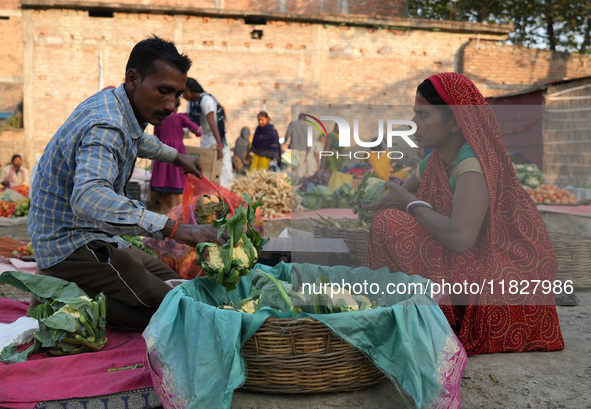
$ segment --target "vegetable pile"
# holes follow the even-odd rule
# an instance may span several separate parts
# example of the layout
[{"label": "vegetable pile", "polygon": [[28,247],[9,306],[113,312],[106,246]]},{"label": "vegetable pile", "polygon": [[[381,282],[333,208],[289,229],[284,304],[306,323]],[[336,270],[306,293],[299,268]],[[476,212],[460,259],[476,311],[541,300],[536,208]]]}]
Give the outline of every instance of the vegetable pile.
[{"label": "vegetable pile", "polygon": [[384,188],[385,181],[377,177],[376,173],[372,171],[365,174],[361,181],[357,191],[354,196],[353,201],[354,205],[353,210],[358,214],[360,219],[364,221],[367,221],[366,213],[362,205],[371,204],[379,200],[386,192]]},{"label": "vegetable pile", "polygon": [[157,254],[153,251],[145,246],[144,244],[141,236],[135,236],[123,235],[120,237],[129,243],[130,243],[130,245],[134,246],[152,256],[157,257]]},{"label": "vegetable pile", "polygon": [[12,187],[11,189],[15,191],[25,197],[28,197],[30,188],[26,185],[19,185],[21,186]]},{"label": "vegetable pile", "polygon": [[574,194],[567,190],[558,188],[556,185],[547,184],[543,184],[533,189],[531,188],[526,188],[526,190],[532,199],[536,204],[577,204],[579,201]]},{"label": "vegetable pile", "polygon": [[227,215],[229,211],[228,205],[216,195],[201,195],[196,203],[194,214],[197,224],[213,224],[214,220],[220,219]]},{"label": "vegetable pile", "polygon": [[332,174],[332,171],[324,169],[320,169],[315,172],[315,174],[306,178],[301,178],[297,183],[303,187],[306,191],[309,184],[316,185],[328,185],[330,178]]},{"label": "vegetable pile", "polygon": [[25,256],[33,256],[34,254],[32,246],[32,242],[29,241],[26,245],[20,246],[15,249],[15,250],[11,252],[11,257],[15,258],[19,258],[19,259]]},{"label": "vegetable pile", "polygon": [[[225,216],[215,221],[213,225],[218,227],[218,239],[225,232],[231,237],[222,247],[216,243],[201,242],[195,247],[199,264],[207,273],[208,278],[214,280],[228,291],[235,289],[242,276],[249,274],[252,268],[256,263],[261,250],[268,240],[261,238],[260,234],[252,227],[256,217],[255,213],[262,200],[262,196],[254,205],[248,194],[244,194],[245,202],[236,209],[233,216],[228,220]],[[209,259],[204,256],[207,250]]]},{"label": "vegetable pile", "polygon": [[[371,302],[368,298],[362,295],[353,295],[342,289],[331,298],[328,294],[314,294],[310,297],[297,290],[292,284],[278,279],[260,269],[256,269],[252,272],[251,279],[253,285],[252,296],[242,300],[238,304],[226,303],[220,307],[227,309],[233,309],[248,313],[253,313],[264,307],[269,307],[279,311],[290,311],[295,315],[301,312],[313,314],[325,314],[364,310],[377,308],[376,304]],[[322,285],[330,288],[330,280],[324,277],[319,277],[316,282],[318,286]]]},{"label": "vegetable pile", "polygon": [[519,183],[523,186],[532,188],[536,188],[541,185],[542,177],[542,173],[539,169],[536,164],[514,164],[516,175]]},{"label": "vegetable pile", "polygon": [[0,200],[0,217],[12,217],[15,215],[16,211],[16,205],[13,203],[9,201],[4,200]]},{"label": "vegetable pile", "polygon": [[14,188],[6,189],[0,197],[0,217],[20,217],[27,216],[29,211],[30,200],[27,196],[29,190],[28,186],[19,186]]},{"label": "vegetable pile", "polygon": [[310,210],[314,210],[324,208],[352,208],[352,200],[355,192],[350,184],[343,184],[331,194],[329,188],[323,185],[315,185],[309,192],[302,195],[304,207]]},{"label": "vegetable pile", "polygon": [[299,204],[296,198],[292,196],[292,189],[291,182],[286,173],[263,170],[259,170],[240,177],[236,178],[231,189],[234,193],[240,196],[247,194],[254,199],[259,198],[263,199],[261,203],[260,210],[263,217],[271,218],[280,216],[285,213],[291,212],[293,208],[297,208]]}]

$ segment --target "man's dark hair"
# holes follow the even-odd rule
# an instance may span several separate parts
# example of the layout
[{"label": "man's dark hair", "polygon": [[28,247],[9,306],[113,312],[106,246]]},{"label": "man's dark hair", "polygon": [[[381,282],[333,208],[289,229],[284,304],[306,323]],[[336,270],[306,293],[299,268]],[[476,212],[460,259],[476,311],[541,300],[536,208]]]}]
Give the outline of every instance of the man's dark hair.
[{"label": "man's dark hair", "polygon": [[440,109],[446,118],[453,118],[453,113],[449,107],[441,97],[438,93],[434,85],[429,79],[425,79],[417,88],[417,93],[427,100],[431,105],[438,105]]},{"label": "man's dark hair", "polygon": [[155,71],[152,66],[156,60],[160,60],[177,68],[181,73],[186,74],[190,69],[192,62],[186,55],[179,53],[174,43],[162,39],[155,35],[137,43],[132,50],[126,68],[126,72],[131,69],[135,69],[143,80],[148,75]]},{"label": "man's dark hair", "polygon": [[16,158],[18,158],[22,159],[21,155],[17,154],[14,154],[12,157],[10,162],[12,163]]},{"label": "man's dark hair", "polygon": [[304,114],[299,114],[298,119],[299,120],[304,120],[306,119],[306,115]]},{"label": "man's dark hair", "polygon": [[205,92],[203,88],[194,78],[189,77],[188,76],[186,85],[189,90],[194,93],[201,93]]}]

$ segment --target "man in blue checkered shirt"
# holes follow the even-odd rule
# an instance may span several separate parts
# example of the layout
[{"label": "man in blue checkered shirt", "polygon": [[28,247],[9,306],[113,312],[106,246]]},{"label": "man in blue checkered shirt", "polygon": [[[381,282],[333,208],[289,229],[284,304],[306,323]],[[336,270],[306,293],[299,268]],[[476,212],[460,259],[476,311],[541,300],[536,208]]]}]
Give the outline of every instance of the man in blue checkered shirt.
[{"label": "man in blue checkered shirt", "polygon": [[184,91],[191,60],[178,52],[174,44],[155,36],[141,41],[133,48],[126,67],[125,82],[117,88],[104,90],[92,96],[79,105],[51,139],[38,163],[38,169],[31,188],[32,194],[29,215],[29,232],[40,273],[75,282],[92,297],[101,292],[105,293],[107,301],[107,320],[112,323],[142,331],[171,287],[166,281],[178,278],[174,271],[159,260],[128,244],[119,235],[140,235],[160,239],[169,238],[190,246],[206,241],[224,244],[228,238],[227,234],[217,239],[217,229],[212,226],[179,224],[165,216],[147,210],[143,204],[125,197],[125,187],[132,173],[137,157],[172,163],[183,168],[185,172],[201,177],[201,164],[196,157],[181,154],[160,142],[157,138],[144,132],[147,124],[160,125],[171,114]]}]

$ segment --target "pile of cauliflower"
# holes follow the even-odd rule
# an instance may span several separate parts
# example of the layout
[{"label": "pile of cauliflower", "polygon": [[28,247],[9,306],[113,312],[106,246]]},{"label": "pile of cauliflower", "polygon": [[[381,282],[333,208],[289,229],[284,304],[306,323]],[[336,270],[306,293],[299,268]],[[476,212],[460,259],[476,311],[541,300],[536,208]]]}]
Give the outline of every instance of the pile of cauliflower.
[{"label": "pile of cauliflower", "polygon": [[245,202],[236,209],[233,216],[229,218],[225,216],[214,221],[213,225],[218,227],[218,238],[225,232],[231,237],[224,245],[208,242],[197,244],[196,249],[199,265],[207,272],[207,276],[230,291],[236,288],[242,277],[248,274],[256,263],[261,250],[268,239],[263,239],[253,227],[256,209],[261,203],[261,197],[256,203],[252,203],[249,196],[245,194]]},{"label": "pile of cauliflower", "polygon": [[[254,251],[254,255],[253,259],[250,258],[245,249],[245,242],[241,237],[238,242],[238,246],[233,248],[233,254],[232,259],[241,261],[241,265],[251,265],[254,259],[255,263],[259,255],[258,254],[256,248],[251,249]],[[217,245],[215,246],[209,247],[209,259],[207,263],[211,268],[216,269],[221,268],[225,268],[225,264],[223,258],[221,250],[221,246]]]}]

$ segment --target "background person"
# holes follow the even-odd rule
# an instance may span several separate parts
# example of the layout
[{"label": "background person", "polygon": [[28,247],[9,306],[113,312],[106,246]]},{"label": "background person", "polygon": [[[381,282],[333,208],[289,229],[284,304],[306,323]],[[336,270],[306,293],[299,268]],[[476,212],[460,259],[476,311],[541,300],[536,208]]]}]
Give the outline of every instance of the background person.
[{"label": "background person", "polygon": [[10,164],[2,168],[0,172],[0,182],[4,187],[11,188],[19,186],[24,185],[28,186],[30,182],[30,175],[28,170],[22,166],[22,157],[18,154],[14,154],[11,159]]},{"label": "background person", "polygon": [[278,134],[275,128],[270,122],[270,118],[264,110],[258,113],[257,117],[259,125],[256,129],[254,135],[252,145],[250,149],[253,155],[250,167],[250,172],[253,172],[257,170],[268,170],[272,160],[276,161],[278,166],[281,167],[281,147]]},{"label": "background person", "polygon": [[233,183],[232,160],[232,155],[226,139],[225,128],[225,113],[223,108],[212,94],[205,92],[201,85],[193,78],[188,78],[186,91],[183,95],[188,102],[187,109],[187,113],[190,119],[202,128],[202,133],[201,148],[217,149],[217,158],[222,160],[222,165],[220,177],[220,185],[230,189]]},{"label": "background person", "polygon": [[539,293],[520,296],[518,304],[498,287],[500,281],[540,279],[553,282],[556,277],[557,261],[546,227],[535,205],[518,182],[510,159],[503,145],[494,113],[473,83],[463,75],[455,73],[443,73],[431,77],[418,86],[415,102],[416,143],[421,148],[433,148],[434,152],[425,158],[415,174],[408,177],[402,186],[386,181],[387,192],[378,202],[364,207],[375,216],[371,226],[367,257],[369,268],[389,267],[393,271],[420,275],[439,283],[494,283],[494,295],[486,288],[483,295],[466,292],[443,299],[440,304],[451,326],[469,354],[502,352],[551,351],[564,349],[564,344],[553,298]]},{"label": "background person", "polygon": [[250,129],[246,126],[241,129],[240,135],[235,144],[232,161],[234,171],[238,174],[245,174],[248,170],[249,163],[248,154],[250,146]]},{"label": "background person", "polygon": [[177,279],[177,275],[161,261],[128,244],[119,235],[140,235],[159,239],[168,238],[192,246],[204,241],[224,243],[228,237],[216,238],[218,229],[208,225],[191,225],[179,224],[165,216],[149,211],[139,202],[128,199],[123,192],[138,157],[173,163],[188,172],[201,177],[201,166],[198,159],[178,152],[144,131],[148,123],[158,126],[173,112],[186,86],[186,74],[191,65],[190,59],[178,52],[174,45],[155,36],[135,44],[127,63],[124,83],[117,88],[98,92],[79,105],[52,138],[42,154],[34,181],[28,221],[29,232],[40,273],[74,282],[92,298],[102,291],[106,297],[108,322],[142,331],[171,287],[166,281]]},{"label": "background person", "polygon": [[[315,159],[311,165],[309,162],[309,154],[311,150],[307,145],[307,131],[308,127],[305,114],[299,114],[298,119],[289,123],[285,136],[285,140],[282,145],[282,152],[289,148],[291,152],[291,161],[294,172],[298,178],[301,178],[313,175],[317,169],[316,163]],[[310,173],[311,167],[315,167],[316,169]]]},{"label": "background person", "polygon": [[[165,214],[169,212],[172,208],[180,204],[185,183],[186,178],[182,169],[171,163],[162,162],[154,160],[152,167],[152,175],[150,181],[150,188],[153,195],[154,211]],[[173,112],[166,118],[160,126],[154,127],[154,135],[161,141],[168,146],[175,148],[180,154],[186,154],[186,148],[183,142],[184,132],[184,128],[188,129],[198,137],[202,136],[200,127],[189,119],[186,114],[181,114]],[[176,106],[175,112],[180,104],[180,99]]]},{"label": "background person", "polygon": [[338,124],[335,123],[333,129],[327,136],[325,145],[324,150],[333,152],[333,155],[322,157],[321,167],[332,172],[341,172],[343,165],[343,157],[336,157],[344,152],[344,148],[340,146],[339,141],[339,129]]}]

